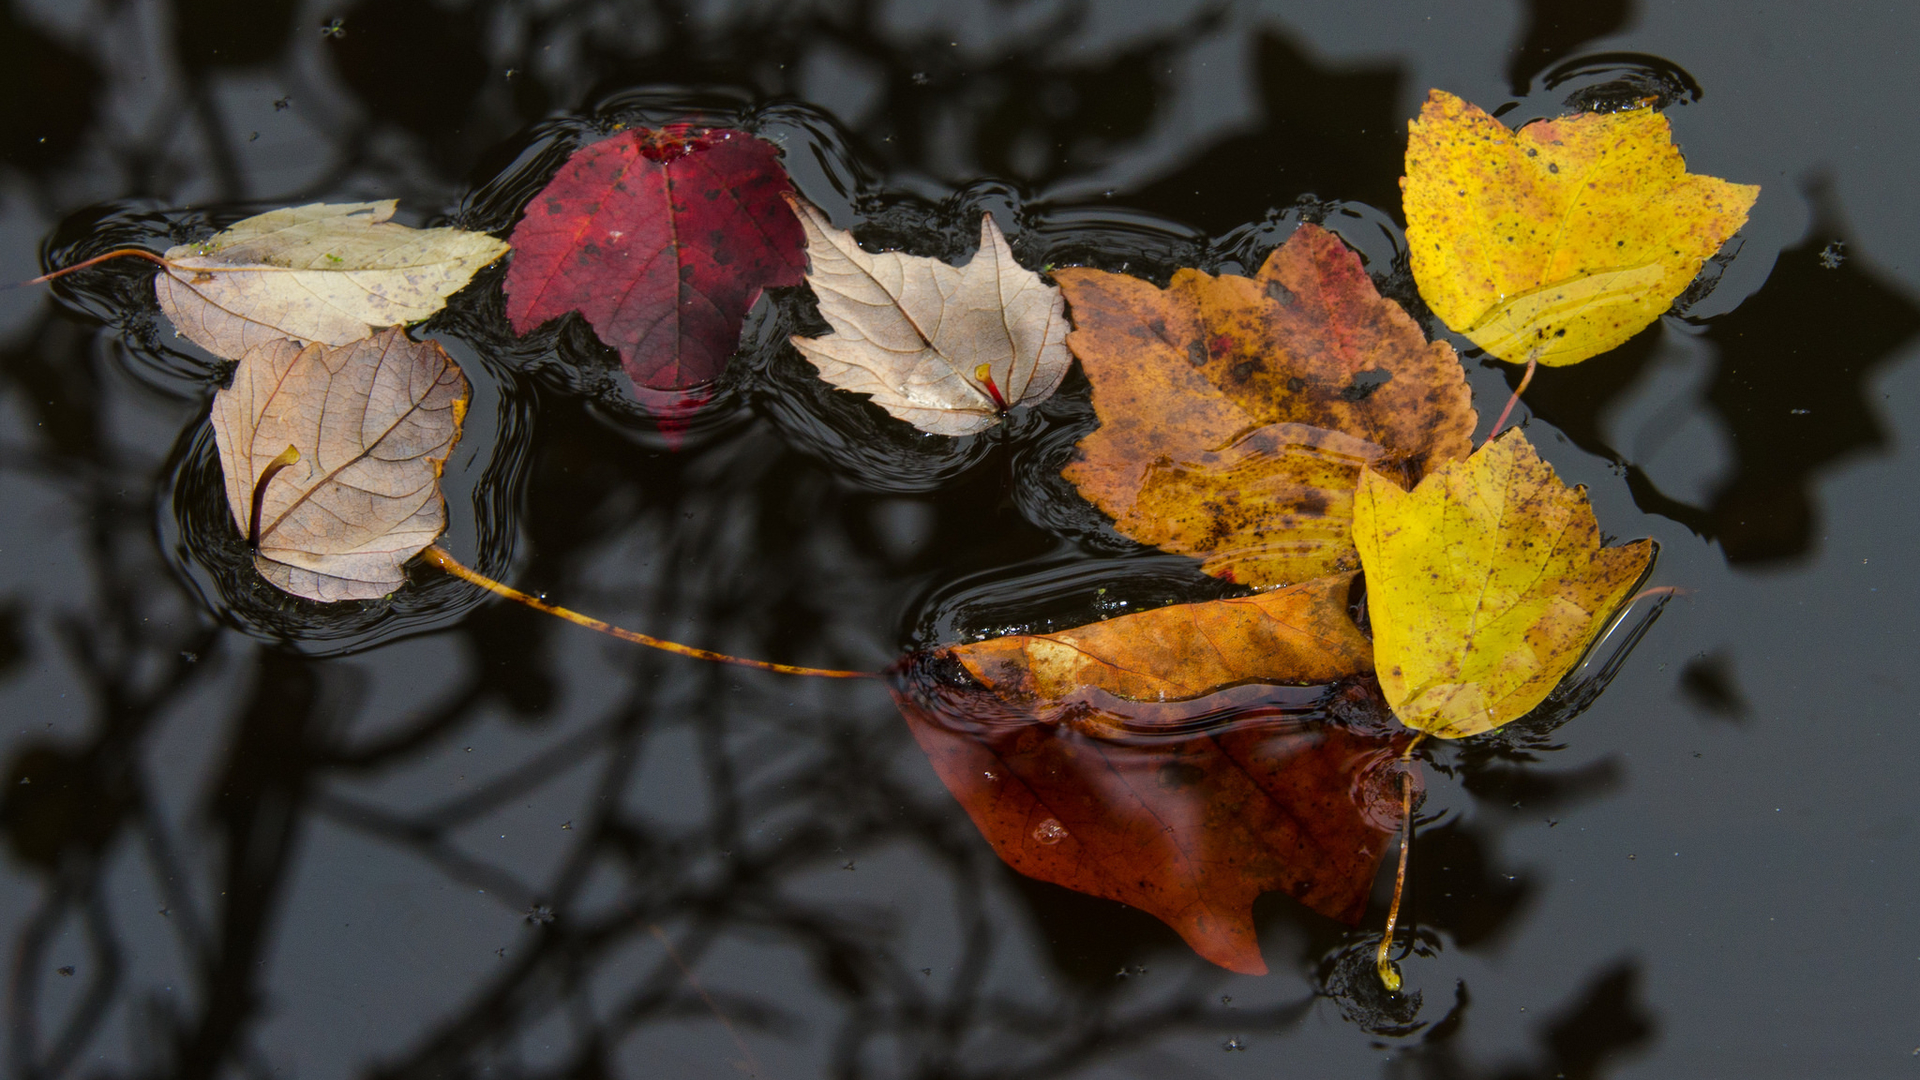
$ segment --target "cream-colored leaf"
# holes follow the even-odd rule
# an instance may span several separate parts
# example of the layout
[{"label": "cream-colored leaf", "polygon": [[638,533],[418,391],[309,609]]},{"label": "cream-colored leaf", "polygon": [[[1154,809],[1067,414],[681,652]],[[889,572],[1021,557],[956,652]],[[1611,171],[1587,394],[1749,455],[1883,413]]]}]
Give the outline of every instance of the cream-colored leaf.
[{"label": "cream-colored leaf", "polygon": [[379,598],[404,583],[401,566],[444,531],[446,515],[438,478],[460,430],[469,392],[462,371],[437,343],[411,341],[398,326],[345,346],[305,345],[283,338],[252,348],[240,358],[231,386],[216,393],[211,416],[232,516],[242,535],[256,538],[255,566],[268,581],[285,591],[319,601]]},{"label": "cream-colored leaf", "polygon": [[867,394],[890,414],[930,433],[957,436],[983,431],[999,421],[1005,407],[1040,401],[1055,392],[1072,360],[1064,341],[1067,329],[1061,292],[1015,262],[1010,247],[991,215],[982,215],[980,249],[966,265],[954,268],[941,260],[895,252],[869,254],[811,205],[791,199],[807,235],[808,280],[834,333],[820,338],[793,337],[792,342],[829,383],[847,391]]},{"label": "cream-colored leaf", "polygon": [[377,328],[412,323],[431,316],[480,269],[504,255],[509,245],[488,235],[449,227],[416,229],[389,222],[396,200],[369,203],[315,204],[272,211],[242,221],[203,243],[172,247],[165,256],[172,265],[155,278],[157,295],[164,312],[183,335],[216,355],[235,360],[250,349],[285,337],[340,346],[366,337]]}]

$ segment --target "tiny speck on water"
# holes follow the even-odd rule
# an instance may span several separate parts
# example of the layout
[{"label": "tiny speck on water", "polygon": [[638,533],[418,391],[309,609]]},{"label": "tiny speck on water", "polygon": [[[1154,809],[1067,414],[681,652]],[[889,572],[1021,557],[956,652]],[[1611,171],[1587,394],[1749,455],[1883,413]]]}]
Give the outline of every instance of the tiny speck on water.
[{"label": "tiny speck on water", "polygon": [[1229,1039],[1223,1046],[1223,1050],[1228,1051],[1243,1051],[1247,1049],[1246,1043],[1237,1037]]},{"label": "tiny speck on water", "polygon": [[57,974],[64,976],[73,976],[76,972],[76,967],[72,965],[66,965],[56,969]]}]

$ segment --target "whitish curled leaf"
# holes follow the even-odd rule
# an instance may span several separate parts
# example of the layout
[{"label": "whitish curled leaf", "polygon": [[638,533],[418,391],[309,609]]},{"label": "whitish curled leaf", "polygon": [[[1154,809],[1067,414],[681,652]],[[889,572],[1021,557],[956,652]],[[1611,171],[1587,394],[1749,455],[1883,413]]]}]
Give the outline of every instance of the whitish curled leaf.
[{"label": "whitish curled leaf", "polygon": [[490,236],[449,227],[416,229],[389,222],[396,200],[367,203],[315,204],[272,211],[243,220],[205,242],[174,247],[164,256],[172,265],[156,277],[156,293],[164,312],[183,335],[214,354],[234,360],[253,347],[284,338],[341,346],[366,337],[377,328],[412,323],[431,316],[478,271],[507,252],[508,245]]},{"label": "whitish curled leaf", "polygon": [[1009,406],[1043,400],[1056,390],[1072,360],[1064,342],[1067,328],[1061,293],[1018,264],[992,215],[982,215],[980,248],[968,263],[958,268],[936,259],[893,252],[871,254],[861,249],[847,231],[835,229],[817,208],[791,199],[805,231],[810,267],[807,278],[834,333],[822,338],[792,338],[793,343],[831,385],[866,395],[892,415],[932,434],[967,435],[992,427]]},{"label": "whitish curled leaf", "polygon": [[256,539],[255,566],[268,581],[284,591],[319,601],[379,598],[403,584],[402,565],[438,537],[447,521],[438,477],[458,435],[468,399],[468,385],[459,368],[437,343],[411,341],[401,328],[393,328],[340,348],[280,339],[250,349],[241,358],[230,387],[216,394],[211,417],[233,518],[242,535]]}]

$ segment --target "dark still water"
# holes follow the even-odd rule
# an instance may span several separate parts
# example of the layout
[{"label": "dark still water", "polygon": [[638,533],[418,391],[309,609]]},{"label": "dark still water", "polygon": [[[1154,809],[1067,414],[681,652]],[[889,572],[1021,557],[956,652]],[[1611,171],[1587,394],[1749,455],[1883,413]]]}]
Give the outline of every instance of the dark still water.
[{"label": "dark still water", "polygon": [[[1586,671],[1589,707],[1428,753],[1410,881],[1407,995],[1390,998],[1371,979],[1392,871],[1356,930],[1271,894],[1255,908],[1270,976],[1239,976],[1205,962],[1153,917],[1007,870],[942,784],[881,684],[796,679],[698,663],[596,637],[425,569],[388,602],[319,607],[261,585],[227,517],[206,408],[230,368],[173,335],[139,263],[0,294],[0,887],[7,1076],[36,1077],[1681,1077],[1920,1076],[1920,878],[1915,771],[1920,515],[1919,9],[1901,4],[1473,0],[1461,3],[807,2],[7,0],[0,23],[0,275],[12,282],[120,245],[165,249],[272,206],[398,197],[401,219],[506,233],[568,151],[616,122],[740,124],[779,144],[797,189],[872,246],[961,258],[990,210],[1026,266],[1089,264],[1164,281],[1177,266],[1247,273],[1302,220],[1319,220],[1362,253],[1385,291],[1411,304],[1398,195],[1407,122],[1434,86],[1520,121],[1644,95],[1661,96],[1692,170],[1764,188],[1714,287],[1609,355],[1538,376],[1518,414],[1561,476],[1588,485],[1604,531],[1661,544],[1651,584],[1685,589],[1656,613],[1646,602]],[[932,643],[1050,628],[1229,591],[1186,560],[1126,542],[1057,475],[1094,418],[1084,377],[1000,430],[959,440],[922,435],[820,382],[785,339],[821,325],[802,288],[756,307],[730,372],[687,429],[663,435],[577,320],[515,337],[492,268],[423,329],[463,365],[475,400],[447,473],[451,551],[524,590],[655,635],[779,662],[871,671]],[[1464,357],[1485,431],[1519,374],[1450,336]]]}]

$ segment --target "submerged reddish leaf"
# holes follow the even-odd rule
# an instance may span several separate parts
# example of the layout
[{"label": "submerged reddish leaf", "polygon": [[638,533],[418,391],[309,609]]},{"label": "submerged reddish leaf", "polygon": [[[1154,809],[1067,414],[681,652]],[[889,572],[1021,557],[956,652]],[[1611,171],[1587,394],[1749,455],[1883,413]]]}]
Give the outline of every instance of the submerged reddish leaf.
[{"label": "submerged reddish leaf", "polygon": [[[1372,678],[1356,674],[1330,687],[1248,682],[1174,701],[1128,700],[1182,672],[1138,672],[1132,666],[1153,663],[1153,642],[1169,630],[1161,609],[1058,635],[998,639],[915,654],[896,669],[895,700],[939,775],[1001,857],[1022,874],[1134,906],[1167,922],[1203,957],[1238,972],[1265,973],[1252,920],[1252,904],[1262,892],[1284,891],[1317,912],[1352,924],[1359,920],[1399,817],[1397,758],[1412,734],[1390,721]],[[1336,678],[1324,665],[1350,652],[1338,637],[1307,630],[1291,648],[1309,661],[1299,681],[1325,684]],[[1049,656],[1067,648],[1085,656],[1080,679],[1062,681]],[[1304,586],[1304,597],[1325,591],[1318,582]],[[1365,671],[1362,655],[1342,671]],[[1190,615],[1171,622],[1199,625]]]},{"label": "submerged reddish leaf", "polygon": [[571,311],[579,311],[603,342],[616,349],[636,386],[659,390],[685,389],[715,380],[737,347],[742,321],[765,287],[801,284],[806,264],[801,227],[781,197],[791,190],[774,146],[742,131],[675,126],[627,131],[577,151],[531,203],[510,238],[515,253],[504,285],[510,321],[518,334]]}]

